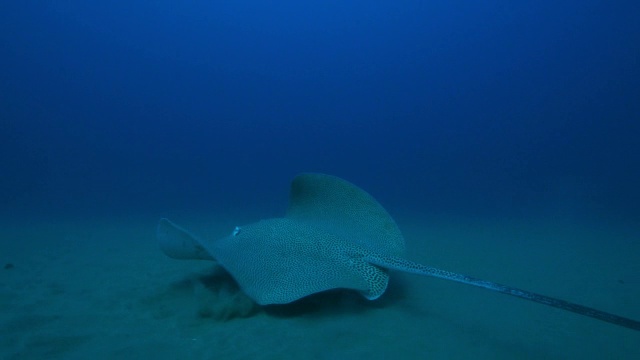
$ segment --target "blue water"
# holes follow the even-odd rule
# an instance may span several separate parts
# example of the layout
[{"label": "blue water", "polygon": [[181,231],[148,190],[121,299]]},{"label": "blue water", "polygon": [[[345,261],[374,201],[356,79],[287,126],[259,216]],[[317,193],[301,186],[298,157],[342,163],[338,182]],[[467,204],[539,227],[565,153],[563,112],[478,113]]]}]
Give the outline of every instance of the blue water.
[{"label": "blue water", "polygon": [[3,214],[97,213],[148,212],[176,209],[242,208],[247,203],[272,204],[284,201],[290,179],[300,171],[326,172],[344,177],[376,194],[387,207],[405,210],[508,214],[557,209],[561,203],[583,211],[638,219],[640,212],[639,198],[640,160],[640,65],[640,6],[637,2],[549,1],[522,4],[494,2],[352,1],[263,3],[254,1],[216,2],[130,1],[124,4],[73,1],[50,4],[7,2],[0,8],[1,76],[0,206]]},{"label": "blue water", "polygon": [[[640,231],[640,67],[640,2],[636,1],[322,1],[131,1],[121,2],[61,1],[47,2],[5,1],[0,4],[0,216],[5,220],[107,219],[130,216],[147,219],[215,213],[245,220],[277,215],[286,208],[290,180],[299,172],[322,172],[345,178],[371,193],[399,220],[400,225],[459,217],[477,224],[488,219],[523,221],[556,219],[566,227],[625,225],[618,233],[629,245]],[[624,273],[602,281],[636,284],[637,275]],[[593,236],[588,249],[606,246],[611,238]],[[554,253],[575,253],[556,245]]]}]

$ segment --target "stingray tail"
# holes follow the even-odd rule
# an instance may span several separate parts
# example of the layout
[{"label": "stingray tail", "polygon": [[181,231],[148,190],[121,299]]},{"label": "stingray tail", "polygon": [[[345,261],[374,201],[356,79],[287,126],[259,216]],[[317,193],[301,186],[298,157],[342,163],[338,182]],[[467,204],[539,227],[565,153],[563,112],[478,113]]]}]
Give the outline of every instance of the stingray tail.
[{"label": "stingray tail", "polygon": [[423,265],[399,258],[372,256],[366,256],[365,260],[370,263],[382,267],[421,275],[434,277],[466,284],[517,297],[568,311],[638,331],[640,331],[640,322],[635,320],[616,315],[581,305],[504,285]]}]

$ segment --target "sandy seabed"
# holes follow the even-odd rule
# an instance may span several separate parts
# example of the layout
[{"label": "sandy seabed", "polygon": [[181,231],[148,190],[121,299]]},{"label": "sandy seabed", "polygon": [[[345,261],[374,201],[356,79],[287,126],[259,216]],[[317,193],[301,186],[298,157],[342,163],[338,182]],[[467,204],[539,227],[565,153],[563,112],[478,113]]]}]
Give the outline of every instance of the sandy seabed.
[{"label": "sandy seabed", "polygon": [[[640,359],[640,333],[535,303],[447,281],[394,272],[389,290],[380,300],[370,302],[349,291],[336,291],[320,294],[286,306],[258,307],[239,291],[229,277],[210,262],[172,260],[161,253],[154,238],[155,219],[118,219],[19,221],[0,225],[0,359],[425,359]],[[416,214],[396,218],[407,240],[407,259],[567,300],[638,320],[640,316],[640,232],[639,228],[582,226],[552,222],[468,221],[461,219],[435,219]],[[202,236],[226,236],[235,225],[219,216],[202,216],[172,219]]]}]

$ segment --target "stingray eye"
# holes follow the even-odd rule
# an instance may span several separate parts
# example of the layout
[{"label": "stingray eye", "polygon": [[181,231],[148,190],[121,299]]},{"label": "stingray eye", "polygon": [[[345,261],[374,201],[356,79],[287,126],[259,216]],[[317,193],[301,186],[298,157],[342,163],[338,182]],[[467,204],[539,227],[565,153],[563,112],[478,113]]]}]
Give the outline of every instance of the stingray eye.
[{"label": "stingray eye", "polygon": [[232,236],[236,236],[240,233],[241,229],[239,226],[236,226],[232,233]]}]

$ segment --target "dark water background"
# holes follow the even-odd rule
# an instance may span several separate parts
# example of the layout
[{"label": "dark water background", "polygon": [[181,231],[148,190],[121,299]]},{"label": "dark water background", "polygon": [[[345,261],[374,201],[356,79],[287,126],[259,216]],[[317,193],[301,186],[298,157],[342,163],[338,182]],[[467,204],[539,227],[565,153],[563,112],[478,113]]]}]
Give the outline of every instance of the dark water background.
[{"label": "dark water background", "polygon": [[257,208],[284,211],[289,180],[300,171],[326,172],[348,179],[374,194],[393,213],[432,213],[479,217],[534,216],[635,221],[640,218],[640,41],[640,1],[557,1],[137,1],[115,2],[65,1],[47,2],[3,1],[0,8],[0,215],[15,217],[150,215],[206,211],[242,212]]}]

